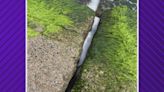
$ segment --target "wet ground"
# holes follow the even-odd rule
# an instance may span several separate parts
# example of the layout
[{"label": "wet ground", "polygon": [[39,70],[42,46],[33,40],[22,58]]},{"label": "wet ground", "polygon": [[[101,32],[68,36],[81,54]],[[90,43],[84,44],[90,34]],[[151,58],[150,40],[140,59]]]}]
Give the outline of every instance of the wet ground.
[{"label": "wet ground", "polygon": [[100,25],[94,39],[84,64],[82,68],[82,70],[78,80],[75,85],[73,89],[73,92],[136,92],[136,84],[136,68],[136,38],[137,26],[136,21],[137,17],[136,8],[137,10],[136,0],[126,1],[128,0],[102,0],[101,5],[102,15]]},{"label": "wet ground", "polygon": [[137,8],[137,0],[101,0],[101,6],[102,10],[108,10],[113,8],[113,7],[125,5],[129,7],[131,9],[136,10]]}]

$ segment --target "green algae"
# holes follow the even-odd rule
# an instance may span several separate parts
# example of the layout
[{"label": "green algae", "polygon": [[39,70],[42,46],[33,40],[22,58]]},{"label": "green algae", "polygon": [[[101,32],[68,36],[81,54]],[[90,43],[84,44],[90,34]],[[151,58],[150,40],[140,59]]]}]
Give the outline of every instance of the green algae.
[{"label": "green algae", "polygon": [[79,79],[75,85],[74,89],[73,87],[73,92],[136,92],[136,87],[137,61],[137,44],[136,40],[137,40],[136,34],[137,36],[136,15],[137,15],[135,11],[133,11],[125,6],[118,6],[110,10],[105,12],[102,17],[101,20],[100,26],[93,40],[93,42],[88,54],[88,56],[82,68],[81,74]]},{"label": "green algae", "polygon": [[33,29],[29,28],[28,29],[28,34],[27,35],[29,38],[34,37],[38,35],[39,35],[39,33],[34,31]]},{"label": "green algae", "polygon": [[38,32],[39,35],[40,34],[45,35],[47,36],[51,34],[56,34],[64,30],[62,29],[66,27],[76,28],[78,24],[85,21],[94,14],[91,10],[84,5],[81,4],[76,1],[78,0],[28,0],[28,4],[27,13],[28,25],[27,23],[29,29],[27,31],[28,37],[33,37],[37,33],[29,31],[29,30],[33,29],[32,30],[37,32],[35,29],[37,29],[37,25],[41,26],[43,30],[42,32]]}]

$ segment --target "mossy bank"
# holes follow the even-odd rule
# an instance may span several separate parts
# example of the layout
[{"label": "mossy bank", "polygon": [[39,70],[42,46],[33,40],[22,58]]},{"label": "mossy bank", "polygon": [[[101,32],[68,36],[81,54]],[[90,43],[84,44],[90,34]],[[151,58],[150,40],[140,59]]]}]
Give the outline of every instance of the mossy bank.
[{"label": "mossy bank", "polygon": [[69,31],[70,29],[73,31],[81,31],[77,28],[81,26],[82,22],[86,22],[86,20],[90,18],[94,15],[93,11],[88,8],[87,7],[76,0],[28,0],[27,19],[28,17],[28,30],[27,35],[28,33],[28,38],[34,37],[40,34],[50,37],[53,36],[58,33]]},{"label": "mossy bank", "polygon": [[118,6],[111,9],[112,10],[105,11],[102,15],[101,22],[98,30],[95,36],[91,47],[89,51],[88,56],[82,68],[81,74],[79,80],[77,81],[73,90],[73,92],[136,92],[137,82],[136,84],[137,78],[136,79],[137,69],[137,36],[136,38],[137,32],[137,26],[136,22],[137,16],[136,12],[126,6]]}]

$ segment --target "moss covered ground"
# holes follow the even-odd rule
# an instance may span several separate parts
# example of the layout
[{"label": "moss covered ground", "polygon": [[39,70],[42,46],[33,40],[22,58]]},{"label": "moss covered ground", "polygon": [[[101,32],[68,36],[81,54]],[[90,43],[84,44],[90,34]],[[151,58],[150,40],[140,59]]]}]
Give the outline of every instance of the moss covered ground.
[{"label": "moss covered ground", "polygon": [[137,33],[136,18],[137,15],[135,11],[133,11],[125,6],[117,6],[111,10],[104,12],[101,21],[99,28],[94,38],[92,45],[90,49],[86,60],[82,68],[81,74],[73,89],[73,92],[136,92],[136,86],[137,86],[136,82],[137,78],[136,79],[137,69],[137,36],[136,38]]},{"label": "moss covered ground", "polygon": [[[136,83],[137,55],[137,47],[136,36],[137,32],[136,21],[136,16],[137,16],[136,12],[132,10],[126,6],[116,6],[112,10],[106,11],[102,14],[101,22],[97,32],[93,40],[93,42],[88,54],[85,62],[82,68],[81,74],[78,81],[73,89],[73,92],[136,92]],[[28,30],[27,34],[29,38],[34,37],[38,35],[44,35],[48,36],[51,34],[56,34],[68,30],[65,30],[66,27],[70,27],[72,28],[77,27],[78,24],[85,21],[86,19],[94,14],[90,9],[83,5],[77,2],[79,0],[28,0],[27,18],[28,20]]]},{"label": "moss covered ground", "polygon": [[61,32],[65,27],[76,27],[78,23],[83,22],[90,16],[93,15],[93,12],[86,6],[79,3],[78,4],[78,0],[28,0],[27,16],[28,22],[28,31],[27,33],[28,37],[32,37],[36,36],[40,34],[45,35],[53,34]]}]

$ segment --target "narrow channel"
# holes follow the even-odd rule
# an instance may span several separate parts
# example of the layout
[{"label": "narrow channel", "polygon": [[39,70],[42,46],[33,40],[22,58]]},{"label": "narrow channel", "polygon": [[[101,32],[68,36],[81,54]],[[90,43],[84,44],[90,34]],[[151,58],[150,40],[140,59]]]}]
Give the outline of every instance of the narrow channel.
[{"label": "narrow channel", "polygon": [[[82,50],[79,61],[78,62],[76,70],[72,78],[69,83],[67,88],[65,92],[71,92],[72,89],[77,79],[80,72],[81,66],[82,66],[84,62],[89,48],[92,42],[92,40],[97,30],[100,20],[100,18],[96,16],[95,15],[92,26],[90,33],[89,31],[88,33],[83,44]],[[95,12],[96,12],[100,2],[100,0],[90,0],[90,2],[86,5]]]}]

